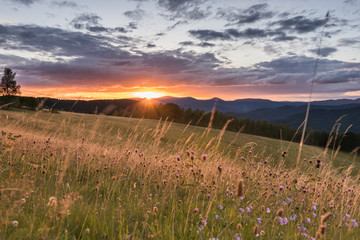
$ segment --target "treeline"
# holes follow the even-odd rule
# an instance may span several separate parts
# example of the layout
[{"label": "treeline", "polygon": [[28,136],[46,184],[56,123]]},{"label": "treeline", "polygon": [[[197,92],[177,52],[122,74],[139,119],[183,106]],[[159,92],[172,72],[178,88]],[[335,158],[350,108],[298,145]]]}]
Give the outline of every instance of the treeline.
[{"label": "treeline", "polygon": [[[255,121],[251,119],[245,118],[240,119],[235,116],[231,116],[220,112],[216,110],[212,121],[212,127],[216,129],[222,129],[227,122],[230,121],[227,127],[227,131],[239,132],[272,138],[298,142],[301,140],[302,131],[291,127],[287,123],[286,125],[269,122],[265,120],[260,121]],[[177,105],[172,103],[162,104],[151,104],[144,101],[133,106],[133,108],[114,112],[114,115],[120,116],[131,117],[129,116],[156,119],[161,118],[180,123],[206,127],[208,126],[211,118],[211,112],[206,112],[198,109],[194,110],[189,108],[185,110]],[[331,133],[324,131],[312,130],[310,127],[305,134],[305,144],[324,147],[328,146],[337,148],[340,144],[342,151],[351,151],[360,145],[360,134],[349,132],[344,135],[335,131]]]},{"label": "treeline", "polygon": [[[185,110],[179,106],[173,103],[159,104],[152,101],[139,101],[126,99],[114,100],[93,100],[91,101],[63,100],[44,98],[20,97],[8,96],[6,97],[0,97],[0,106],[7,103],[12,103],[11,107],[18,107],[27,108],[33,110],[44,108],[54,112],[59,111],[69,111],[92,114],[103,114],[117,116],[156,119],[160,119],[186,124],[197,126],[208,127],[211,116],[211,112],[207,112],[197,109],[193,110],[189,108]],[[300,142],[302,132],[287,125],[269,122],[265,120],[261,121],[256,121],[246,118],[239,118],[215,111],[211,126],[216,129],[222,129],[229,120],[227,128],[228,131],[238,132],[278,139],[288,140],[289,141]],[[351,151],[360,145],[360,134],[349,132],[344,135],[336,132],[330,133],[323,131],[308,129],[305,135],[305,144],[324,147],[328,146],[337,148],[340,143],[342,151]]]}]

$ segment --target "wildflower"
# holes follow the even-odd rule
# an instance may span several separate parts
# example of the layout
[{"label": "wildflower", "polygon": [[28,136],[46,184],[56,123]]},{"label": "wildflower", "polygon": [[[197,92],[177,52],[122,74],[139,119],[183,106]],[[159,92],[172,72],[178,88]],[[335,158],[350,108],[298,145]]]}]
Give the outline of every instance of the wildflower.
[{"label": "wildflower", "polygon": [[86,228],[85,231],[86,234],[89,234],[90,233],[90,229],[88,228]]},{"label": "wildflower", "polygon": [[158,212],[158,208],[157,207],[153,207],[153,212],[156,214]]},{"label": "wildflower", "polygon": [[207,156],[207,154],[203,154],[202,156],[203,160],[206,160]]},{"label": "wildflower", "polygon": [[223,210],[223,206],[219,205],[219,209],[222,210]]},{"label": "wildflower", "polygon": [[290,216],[289,220],[290,218],[290,221],[295,221],[295,220],[297,216],[295,213],[293,217]]},{"label": "wildflower", "polygon": [[247,212],[251,212],[251,210],[248,206],[246,209]]},{"label": "wildflower", "polygon": [[207,197],[210,198],[212,196],[209,194],[207,194]]},{"label": "wildflower", "polygon": [[313,217],[316,217],[318,215],[316,213],[312,213]]},{"label": "wildflower", "polygon": [[261,218],[257,218],[258,223],[261,223],[259,224],[263,223],[263,220]]},{"label": "wildflower", "polygon": [[358,224],[355,219],[353,219],[351,220],[354,226],[354,227],[358,227]]},{"label": "wildflower", "polygon": [[287,204],[284,200],[282,204],[285,206]]},{"label": "wildflower", "polygon": [[268,160],[265,160],[264,163],[267,164],[268,162]]},{"label": "wildflower", "polygon": [[136,153],[139,151],[136,147],[135,152]]},{"label": "wildflower", "polygon": [[236,235],[234,236],[236,240],[241,240],[241,239],[238,234],[234,234]]},{"label": "wildflower", "polygon": [[351,216],[349,214],[345,214],[346,218],[350,218]]},{"label": "wildflower", "polygon": [[271,211],[268,207],[266,211],[268,213],[270,213]]},{"label": "wildflower", "polygon": [[166,178],[165,180],[164,178],[163,183],[166,184],[167,182]]},{"label": "wildflower", "polygon": [[248,160],[244,157],[242,157],[240,158],[244,161],[246,161]]},{"label": "wildflower", "polygon": [[349,223],[345,222],[345,226],[348,227],[349,227]]},{"label": "wildflower", "polygon": [[285,187],[281,185],[279,188],[281,190],[285,189],[283,188]]},{"label": "wildflower", "polygon": [[218,169],[219,173],[221,173],[223,169],[224,168],[220,165],[219,164]]},{"label": "wildflower", "polygon": [[289,198],[287,198],[287,202],[291,203],[289,202],[293,201]]},{"label": "wildflower", "polygon": [[13,227],[17,227],[19,223],[17,222],[19,221],[14,220],[13,222],[12,220],[12,225]]},{"label": "wildflower", "polygon": [[180,155],[176,156],[177,161],[180,161],[180,156],[178,156]]},{"label": "wildflower", "polygon": [[194,210],[195,213],[199,212],[199,210],[200,209],[196,208]]},{"label": "wildflower", "polygon": [[286,217],[284,218],[279,217],[279,221],[281,225],[286,225],[288,223],[288,219]]},{"label": "wildflower", "polygon": [[311,222],[310,218],[307,218],[306,221],[306,223],[311,223]]},{"label": "wildflower", "polygon": [[215,217],[216,221],[219,217],[217,214]]},{"label": "wildflower", "polygon": [[49,198],[49,201],[47,205],[51,207],[56,207],[57,205],[57,198],[53,196]]},{"label": "wildflower", "polygon": [[314,202],[313,205],[313,210],[316,210],[317,208],[317,203]]}]

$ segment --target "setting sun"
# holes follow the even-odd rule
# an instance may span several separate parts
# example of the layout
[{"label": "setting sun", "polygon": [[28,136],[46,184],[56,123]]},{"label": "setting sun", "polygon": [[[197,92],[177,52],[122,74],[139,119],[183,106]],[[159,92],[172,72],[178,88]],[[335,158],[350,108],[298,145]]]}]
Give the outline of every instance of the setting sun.
[{"label": "setting sun", "polygon": [[154,98],[158,98],[164,96],[164,94],[156,92],[148,91],[144,92],[139,92],[133,93],[133,96],[141,98],[151,99]]}]

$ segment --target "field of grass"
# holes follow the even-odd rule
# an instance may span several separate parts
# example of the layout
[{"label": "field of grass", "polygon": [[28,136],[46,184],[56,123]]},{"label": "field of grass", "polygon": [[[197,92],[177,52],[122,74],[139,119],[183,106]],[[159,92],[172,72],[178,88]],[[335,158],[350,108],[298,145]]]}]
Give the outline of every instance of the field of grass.
[{"label": "field of grass", "polygon": [[[243,134],[150,120],[70,113],[0,111],[0,239],[307,239],[359,239],[359,175],[360,157],[330,149],[326,150],[311,146],[304,146],[299,167],[295,167],[299,144]],[[316,159],[323,163],[320,168],[316,168]]]}]

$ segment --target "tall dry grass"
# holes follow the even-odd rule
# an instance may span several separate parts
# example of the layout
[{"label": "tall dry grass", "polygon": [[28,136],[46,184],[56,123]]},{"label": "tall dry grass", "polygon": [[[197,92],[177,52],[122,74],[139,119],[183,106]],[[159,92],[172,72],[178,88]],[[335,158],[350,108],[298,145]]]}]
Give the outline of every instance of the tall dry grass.
[{"label": "tall dry grass", "polygon": [[[58,114],[30,113],[17,113],[2,111],[1,116],[0,157],[1,161],[0,200],[0,239],[218,239],[308,239],[312,238],[337,239],[358,239],[360,232],[357,226],[359,219],[359,175],[351,175],[351,169],[340,172],[320,156],[299,161],[298,168],[287,168],[285,164],[289,156],[284,155],[281,162],[259,150],[254,142],[241,146],[228,145],[219,149],[219,145],[226,133],[225,127],[216,138],[204,141],[205,137],[202,132],[193,132],[187,138],[183,133],[192,130],[186,126],[178,130],[179,138],[175,144],[166,141],[167,134],[173,126],[171,122],[164,121],[147,127],[149,120],[139,120],[118,118],[119,125],[110,125],[112,117],[64,113]],[[318,169],[316,159],[320,159],[322,164]]]}]

